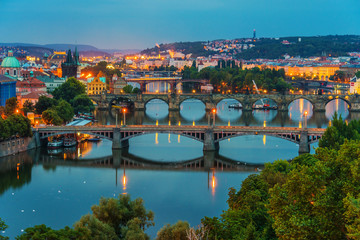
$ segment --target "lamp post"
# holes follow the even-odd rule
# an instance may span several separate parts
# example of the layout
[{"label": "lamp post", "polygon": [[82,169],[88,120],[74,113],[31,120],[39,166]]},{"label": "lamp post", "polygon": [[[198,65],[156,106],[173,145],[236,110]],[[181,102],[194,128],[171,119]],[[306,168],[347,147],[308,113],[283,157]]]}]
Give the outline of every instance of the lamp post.
[{"label": "lamp post", "polygon": [[213,127],[215,127],[215,119],[216,109],[214,109],[216,108],[212,109],[213,117]]},{"label": "lamp post", "polygon": [[116,128],[118,128],[118,110],[116,110]]},{"label": "lamp post", "polygon": [[124,127],[126,124],[126,113],[127,109],[126,108],[123,108],[122,112],[123,111],[124,124],[123,122]]},{"label": "lamp post", "polygon": [[305,121],[304,127],[306,130],[307,126],[307,117],[308,113],[306,110],[304,113]]}]

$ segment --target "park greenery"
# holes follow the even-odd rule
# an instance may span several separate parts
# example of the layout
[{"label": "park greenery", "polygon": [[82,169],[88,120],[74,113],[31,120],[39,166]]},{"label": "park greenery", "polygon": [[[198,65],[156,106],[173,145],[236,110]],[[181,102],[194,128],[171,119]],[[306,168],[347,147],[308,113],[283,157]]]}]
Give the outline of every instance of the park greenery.
[{"label": "park greenery", "polygon": [[263,71],[256,67],[251,69],[242,69],[229,62],[224,69],[219,67],[213,68],[208,67],[203,69],[199,72],[195,66],[189,67],[185,67],[182,73],[182,79],[205,79],[210,80],[210,82],[214,87],[214,92],[229,93],[256,93],[254,88],[253,79],[258,87],[262,91],[266,90],[267,92],[274,91],[281,93],[285,93],[292,86],[285,82],[285,71],[282,69],[278,70],[265,68]]},{"label": "park greenery", "polygon": [[[129,195],[122,195],[120,194],[118,198],[101,198],[99,204],[91,207],[92,213],[83,216],[74,224],[73,229],[67,226],[64,228],[59,230],[55,230],[43,224],[28,228],[23,231],[25,232],[15,239],[20,240],[51,239],[56,240],[85,240],[94,239],[98,240],[102,239],[115,240],[146,240],[151,238],[144,232],[147,228],[154,225],[154,213],[145,209],[143,200],[139,198],[131,200]],[[7,229],[5,224],[0,218],[0,231]],[[0,235],[0,239],[7,239],[5,238]]]},{"label": "park greenery", "polygon": [[4,109],[5,109],[5,114],[0,115],[0,141],[6,140],[12,137],[30,137],[32,136],[31,125],[30,120],[22,115],[22,114],[16,112],[16,109],[18,109],[18,103],[16,97],[12,97],[14,98],[9,98],[6,102]]},{"label": "park greenery", "polygon": [[139,93],[140,91],[140,89],[136,87],[135,88],[131,85],[126,85],[123,89],[124,92],[127,93]]},{"label": "park greenery", "polygon": [[[45,96],[40,96],[38,102],[35,104],[34,109],[37,114],[41,114],[43,121],[47,124],[56,125],[60,125],[64,123],[68,122],[73,118],[74,114],[81,113],[88,113],[92,112],[95,108],[91,100],[85,93],[85,86],[76,79],[74,78],[69,78],[65,83],[61,85],[52,92],[54,98],[50,98]],[[26,101],[22,109],[28,108],[28,105],[25,106]]]}]

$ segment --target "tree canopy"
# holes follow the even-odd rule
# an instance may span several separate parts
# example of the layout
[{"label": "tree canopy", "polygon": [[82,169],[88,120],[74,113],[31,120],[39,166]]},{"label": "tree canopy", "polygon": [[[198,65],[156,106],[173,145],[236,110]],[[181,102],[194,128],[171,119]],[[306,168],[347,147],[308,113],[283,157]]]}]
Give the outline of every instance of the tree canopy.
[{"label": "tree canopy", "polygon": [[85,94],[85,85],[83,84],[75,78],[71,77],[72,78],[68,78],[65,83],[64,83],[55,89],[54,90],[52,93],[53,97],[58,100],[63,99],[70,103],[71,104],[73,100],[76,96],[81,94]]}]

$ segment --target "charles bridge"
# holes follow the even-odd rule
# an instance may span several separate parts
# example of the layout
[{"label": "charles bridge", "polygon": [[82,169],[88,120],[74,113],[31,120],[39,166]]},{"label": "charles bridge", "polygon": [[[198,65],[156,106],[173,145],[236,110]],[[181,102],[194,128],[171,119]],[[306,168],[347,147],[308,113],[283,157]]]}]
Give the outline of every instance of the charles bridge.
[{"label": "charles bridge", "polygon": [[225,99],[235,99],[241,103],[243,111],[252,111],[255,103],[261,99],[269,99],[275,102],[279,111],[288,111],[289,105],[294,101],[298,99],[304,99],[309,101],[312,105],[315,112],[325,112],[325,108],[328,103],[336,99],[340,99],[344,101],[348,104],[349,111],[360,112],[360,96],[356,95],[338,95],[334,94],[326,95],[316,95],[278,94],[231,94],[178,94],[171,93],[167,94],[126,94],[116,95],[112,94],[92,95],[89,96],[93,101],[97,103],[99,109],[109,109],[113,105],[123,102],[130,102],[134,104],[134,110],[144,110],[148,102],[155,99],[159,99],[167,103],[170,111],[179,111],[181,103],[189,99],[195,99],[199,100],[205,104],[205,109],[208,111],[216,107],[219,102]]},{"label": "charles bridge", "polygon": [[266,135],[281,138],[295,143],[299,145],[299,153],[310,153],[310,144],[319,140],[325,131],[325,129],[319,128],[306,128],[284,127],[267,127],[245,126],[179,126],[157,125],[131,125],[118,127],[111,125],[102,125],[98,126],[53,126],[39,127],[34,129],[34,137],[40,146],[40,139],[46,139],[49,137],[66,134],[77,134],[79,133],[88,134],[111,140],[113,149],[121,149],[129,147],[129,139],[140,135],[156,133],[164,133],[180,135],[196,140],[203,143],[203,152],[219,151],[219,142],[223,140],[239,136],[248,135]]}]

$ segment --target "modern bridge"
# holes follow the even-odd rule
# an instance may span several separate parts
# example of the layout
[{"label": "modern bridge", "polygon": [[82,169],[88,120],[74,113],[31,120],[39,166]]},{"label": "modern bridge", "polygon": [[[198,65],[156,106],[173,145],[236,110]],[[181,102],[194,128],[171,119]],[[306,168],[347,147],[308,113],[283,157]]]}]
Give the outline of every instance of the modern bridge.
[{"label": "modern bridge", "polygon": [[129,145],[129,139],[146,134],[159,133],[175,134],[187,137],[203,143],[203,151],[218,151],[220,141],[239,136],[248,135],[266,135],[276,137],[290,141],[299,145],[299,153],[310,153],[310,144],[319,140],[325,131],[325,129],[319,128],[307,128],[285,127],[268,127],[246,126],[217,126],[213,127],[205,126],[179,126],[157,125],[130,125],[118,127],[111,125],[102,125],[98,126],[55,126],[39,127],[34,129],[34,137],[39,140],[54,136],[66,134],[77,134],[79,133],[88,134],[112,141],[112,149],[118,149],[127,148]]},{"label": "modern bridge", "polygon": [[279,111],[288,111],[289,105],[294,101],[300,99],[308,100],[312,104],[314,112],[325,112],[326,105],[333,100],[340,99],[344,101],[348,104],[349,111],[360,112],[360,96],[356,95],[338,95],[334,94],[326,95],[316,95],[278,94],[231,94],[167,94],[124,94],[118,95],[112,94],[92,95],[88,96],[97,104],[99,109],[109,109],[115,102],[127,100],[134,103],[134,110],[144,110],[148,102],[155,99],[159,99],[167,103],[170,111],[179,111],[181,103],[189,99],[194,99],[199,100],[204,103],[207,111],[215,108],[219,102],[225,99],[233,99],[239,101],[242,105],[243,111],[252,111],[255,103],[261,99],[269,99],[275,102]]}]

